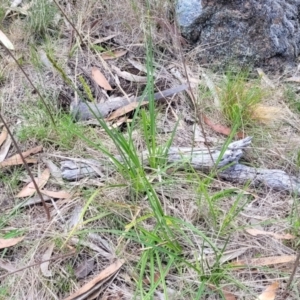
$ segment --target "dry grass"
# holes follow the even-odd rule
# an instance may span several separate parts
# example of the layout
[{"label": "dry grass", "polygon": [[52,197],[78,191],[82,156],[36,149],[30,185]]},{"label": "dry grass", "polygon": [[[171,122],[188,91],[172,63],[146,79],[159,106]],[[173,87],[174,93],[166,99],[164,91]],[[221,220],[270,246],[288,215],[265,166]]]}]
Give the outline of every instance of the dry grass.
[{"label": "dry grass", "polygon": [[[234,269],[230,263],[264,257],[295,255],[298,248],[300,220],[298,197],[258,187],[238,186],[190,169],[165,168],[162,164],[159,168],[146,169],[142,183],[149,182],[159,200],[165,224],[160,227],[153,204],[145,190],[137,191],[134,180],[119,172],[105,173],[101,178],[59,183],[52,176],[47,185],[48,189],[70,191],[72,199],[50,201],[51,221],[47,222],[42,205],[37,204],[19,208],[22,201],[15,196],[29,179],[22,166],[0,170],[0,233],[2,237],[25,235],[25,239],[16,246],[1,250],[0,265],[0,299],[64,299],[88,282],[118,258],[126,261],[118,274],[103,283],[99,299],[231,299],[224,291],[231,292],[238,299],[256,299],[269,284],[279,281],[278,300],[284,292],[293,267],[292,263]],[[147,24],[151,24],[153,58],[159,72],[154,89],[160,90],[179,84],[178,74],[185,79],[185,73],[178,46],[179,40],[171,33],[173,8],[170,1],[152,1],[148,11],[146,1],[125,0],[121,1],[102,1],[87,0],[62,3],[62,7],[80,33],[85,45],[80,45],[80,40],[59,11],[55,9],[55,19],[43,24],[44,30],[38,33],[35,26],[41,21],[36,11],[29,10],[30,18],[15,12],[3,21],[1,27],[15,46],[14,54],[52,108],[57,125],[56,131],[51,126],[49,118],[37,96],[12,60],[1,50],[2,65],[0,71],[4,78],[1,84],[1,112],[20,141],[20,148],[24,150],[42,143],[45,153],[39,157],[39,163],[30,167],[36,177],[46,166],[42,158],[48,158],[59,166],[61,156],[81,158],[108,159],[99,149],[103,147],[113,155],[119,154],[113,141],[100,126],[74,123],[57,111],[58,104],[68,108],[68,100],[81,97],[63,79],[58,70],[46,66],[45,52],[55,61],[83,95],[84,87],[77,77],[82,76],[97,100],[106,101],[108,97],[142,93],[146,85],[115,77],[111,65],[141,76],[146,76],[127,61],[128,56],[146,64],[147,58],[146,36],[150,33]],[[297,94],[290,93],[290,100],[285,96],[283,80],[270,77],[276,85],[275,91],[265,85],[259,88],[270,91],[261,101],[260,105],[280,108],[279,118],[266,117],[270,122],[264,122],[264,114],[245,128],[246,133],[253,136],[253,146],[245,155],[244,161],[253,166],[265,168],[280,168],[291,174],[299,174],[299,114],[291,103],[298,100]],[[157,145],[164,145],[172,136],[172,130],[177,126],[172,145],[204,147],[204,139],[188,96],[182,93],[169,102],[157,106],[156,139]],[[203,70],[193,59],[196,50],[190,51],[183,43],[185,63],[197,100],[197,109],[209,116],[215,123],[230,125],[222,110],[216,106],[210,91],[201,76]],[[131,136],[124,125],[121,133],[139,152],[148,149],[142,121],[137,121]],[[107,93],[93,83],[89,74],[92,66],[98,66],[115,90]],[[252,236],[244,231],[247,227],[282,234],[292,233],[296,238],[285,241],[266,235]],[[127,55],[111,61],[100,60],[99,51],[127,49]],[[214,146],[222,145],[226,139],[204,124],[207,138]],[[49,278],[41,272],[40,262],[45,260],[45,252],[52,247]],[[299,299],[299,270],[291,284],[289,299]],[[210,76],[217,89],[222,87],[223,75],[221,71]],[[82,277],[78,275],[79,269],[90,260],[94,262],[88,273]],[[115,36],[93,48],[94,41],[111,35]],[[168,242],[163,229],[172,232],[172,240]],[[25,7],[32,1],[25,1],[21,4]],[[44,1],[46,5],[54,6],[53,2]],[[7,5],[6,1],[0,0],[0,5]],[[17,152],[12,146],[10,154]],[[68,96],[66,101],[60,92]]]}]

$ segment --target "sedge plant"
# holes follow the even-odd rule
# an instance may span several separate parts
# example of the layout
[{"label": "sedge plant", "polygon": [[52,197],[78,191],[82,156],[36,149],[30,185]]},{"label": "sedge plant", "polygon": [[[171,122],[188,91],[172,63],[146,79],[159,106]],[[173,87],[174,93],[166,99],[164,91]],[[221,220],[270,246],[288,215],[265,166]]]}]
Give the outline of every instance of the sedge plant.
[{"label": "sedge plant", "polygon": [[249,72],[245,71],[234,72],[229,70],[225,73],[223,81],[220,86],[220,90],[219,95],[221,103],[223,115],[231,126],[232,124],[238,127],[238,129],[246,127],[252,123],[252,111],[255,106],[261,102],[265,94],[265,93],[259,85],[258,83],[254,83],[249,80]]}]

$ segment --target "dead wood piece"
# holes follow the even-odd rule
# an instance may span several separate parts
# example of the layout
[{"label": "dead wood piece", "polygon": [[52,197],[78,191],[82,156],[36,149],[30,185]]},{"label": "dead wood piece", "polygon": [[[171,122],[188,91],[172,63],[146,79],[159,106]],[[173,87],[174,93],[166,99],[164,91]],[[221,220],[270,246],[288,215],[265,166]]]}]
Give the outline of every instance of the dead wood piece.
[{"label": "dead wood piece", "polygon": [[[181,147],[170,147],[168,154],[168,163],[181,162],[179,163],[186,162],[187,163],[196,169],[208,170],[214,167],[217,161],[219,169],[231,163],[237,163],[242,155],[242,149],[250,145],[251,141],[251,137],[244,138],[245,139],[230,143],[224,152],[222,158],[219,157],[223,150],[211,149],[205,149]],[[103,173],[105,173],[109,167],[105,161],[101,162],[99,161],[89,160],[73,161],[67,160],[60,163],[61,164],[62,175],[64,179],[71,181],[80,179],[86,177],[96,177],[98,176],[102,177],[100,173],[94,170],[95,167]],[[145,151],[141,153],[141,159],[146,166],[147,164],[149,153]],[[114,158],[121,162],[123,160],[119,155]]]},{"label": "dead wood piece", "polygon": [[103,178],[107,178],[108,174],[112,172],[111,168],[107,164],[107,162],[100,162],[90,159],[83,159],[82,161],[70,160],[66,160],[61,162],[61,167],[62,175],[63,179],[70,181],[78,180],[87,177],[91,178],[98,177]]},{"label": "dead wood piece", "polygon": [[[149,98],[146,94],[145,96],[133,97],[129,98],[123,97],[115,98],[114,100],[103,103],[97,103],[99,104],[92,103],[80,102],[77,106],[72,102],[71,109],[71,113],[74,118],[78,121],[84,121],[97,118],[104,118],[108,116],[111,112],[117,109],[125,106],[133,102],[145,101],[149,101]],[[173,88],[171,88],[154,94],[154,100],[160,100],[167,97],[171,96],[177,93],[185,90],[189,87],[186,83]]]},{"label": "dead wood piece", "polygon": [[288,174],[284,171],[276,169],[269,169],[255,168],[239,164],[234,165],[219,173],[218,172],[219,177],[232,182],[237,182],[241,184],[244,184],[248,182],[253,186],[257,186],[261,185],[278,191],[291,192],[289,193],[300,194],[300,180],[296,176],[292,176]]},{"label": "dead wood piece", "polygon": [[168,162],[171,163],[183,161],[187,161],[193,168],[205,170],[206,169],[212,169],[217,162],[217,167],[220,168],[233,163],[237,163],[243,154],[242,148],[243,149],[251,144],[251,137],[246,138],[235,142],[230,143],[227,148],[223,153],[222,157],[220,157],[222,150],[212,149],[207,149],[207,150],[195,148],[171,147],[168,154]]},{"label": "dead wood piece", "polygon": [[[300,194],[300,179],[295,176],[291,176],[282,170],[256,168],[243,165],[238,162],[241,157],[244,149],[250,145],[251,141],[251,137],[246,138],[229,144],[221,159],[219,158],[222,152],[222,150],[172,147],[168,151],[168,162],[172,163],[176,162],[181,163],[185,162],[195,169],[208,172],[218,163],[217,167],[219,170],[217,173],[218,177],[228,181],[244,184],[248,183],[252,186],[257,186],[262,185],[273,190],[288,192],[296,194]],[[62,168],[62,174],[63,178],[70,181],[85,177],[99,177],[99,174],[91,167],[85,163],[75,163],[68,161],[61,162]],[[107,168],[113,173],[112,165],[102,162],[97,162],[97,167],[102,171],[107,173]],[[148,159],[149,153],[145,151],[141,153],[141,158],[144,164],[148,164]],[[122,161],[119,156],[115,159]]]}]

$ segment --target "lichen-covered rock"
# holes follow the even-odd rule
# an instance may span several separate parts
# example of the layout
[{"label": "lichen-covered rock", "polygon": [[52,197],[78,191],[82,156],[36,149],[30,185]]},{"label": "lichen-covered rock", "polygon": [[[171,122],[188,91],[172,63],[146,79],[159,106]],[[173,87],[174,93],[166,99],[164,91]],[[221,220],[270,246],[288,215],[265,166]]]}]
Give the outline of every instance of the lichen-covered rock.
[{"label": "lichen-covered rock", "polygon": [[270,70],[279,70],[289,64],[291,65],[295,63],[299,54],[300,40],[300,30],[299,26],[300,18],[300,0],[177,0],[176,9],[177,21],[181,29],[182,34],[189,40],[197,45],[203,46],[198,54],[199,62],[203,64],[210,63],[219,63],[223,65],[228,62],[244,65],[260,66]]},{"label": "lichen-covered rock", "polygon": [[201,1],[197,0],[180,0],[182,1],[177,1],[176,12],[177,20],[180,25],[181,29],[181,33],[187,38],[191,40],[196,40],[198,36],[199,30],[198,21],[200,16],[202,12],[202,6]]}]

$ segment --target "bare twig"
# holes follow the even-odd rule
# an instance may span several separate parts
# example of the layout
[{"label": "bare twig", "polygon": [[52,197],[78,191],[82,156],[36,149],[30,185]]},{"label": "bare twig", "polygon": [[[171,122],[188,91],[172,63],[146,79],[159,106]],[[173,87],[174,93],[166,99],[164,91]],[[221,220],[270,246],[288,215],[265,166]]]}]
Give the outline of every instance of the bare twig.
[{"label": "bare twig", "polygon": [[6,277],[22,271],[35,266],[42,264],[46,262],[63,258],[73,255],[76,252],[72,252],[64,255],[53,257],[49,259],[35,263],[25,267],[19,269],[14,271],[1,276],[0,275],[0,280]]},{"label": "bare twig", "polygon": [[73,23],[71,21],[68,17],[64,11],[60,6],[56,0],[53,0],[53,1],[58,8],[61,12],[72,27],[78,36],[82,44],[84,44],[84,42],[80,34]]},{"label": "bare twig", "polygon": [[38,95],[43,103],[50,117],[52,123],[55,129],[56,127],[56,125],[52,114],[51,111],[44,98],[39,91],[35,86],[23,68],[15,57],[9,49],[1,42],[0,40],[1,44],[8,54],[10,55],[24,75],[34,90]]},{"label": "bare twig", "polygon": [[286,288],[283,294],[282,298],[285,299],[286,299],[289,293],[289,290],[295,276],[297,269],[299,265],[300,259],[300,252],[299,250],[295,261],[293,270],[291,274],[287,283]]},{"label": "bare twig", "polygon": [[[75,119],[83,121],[83,120],[87,120],[99,117],[104,118],[108,116],[112,111],[115,115],[118,109],[122,109],[131,103],[145,101],[149,101],[149,96],[146,95],[142,96],[129,98],[121,97],[116,100],[108,101],[104,103],[95,104],[93,103],[88,103],[80,102],[79,105],[75,106],[70,110]],[[178,93],[187,89],[188,88],[187,84],[183,84],[178,86],[158,92],[153,94],[153,100],[160,100]],[[114,117],[111,115],[108,119],[109,121]]]},{"label": "bare twig", "polygon": [[14,145],[17,150],[18,154],[19,154],[26,169],[33,183],[34,187],[36,190],[43,204],[47,216],[48,222],[50,219],[50,213],[49,208],[48,208],[41,192],[29,167],[23,155],[21,150],[18,145],[13,135],[3,117],[1,113],[0,114],[0,118],[9,135],[11,138]]}]

